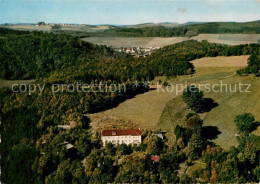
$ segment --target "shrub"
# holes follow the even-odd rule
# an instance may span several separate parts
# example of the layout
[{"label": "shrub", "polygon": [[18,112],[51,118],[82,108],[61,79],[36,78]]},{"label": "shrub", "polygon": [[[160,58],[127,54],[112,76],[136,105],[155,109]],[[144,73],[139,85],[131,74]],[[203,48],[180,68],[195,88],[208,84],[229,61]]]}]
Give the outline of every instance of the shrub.
[{"label": "shrub", "polygon": [[197,87],[193,86],[189,86],[186,90],[185,89],[182,96],[184,101],[188,106],[190,108],[196,112],[201,112],[203,108],[203,95],[202,91],[200,91]]},{"label": "shrub", "polygon": [[250,113],[246,113],[236,116],[235,121],[233,122],[235,122],[237,127],[239,131],[247,134],[251,132],[253,130],[255,122],[255,120],[254,116]]}]

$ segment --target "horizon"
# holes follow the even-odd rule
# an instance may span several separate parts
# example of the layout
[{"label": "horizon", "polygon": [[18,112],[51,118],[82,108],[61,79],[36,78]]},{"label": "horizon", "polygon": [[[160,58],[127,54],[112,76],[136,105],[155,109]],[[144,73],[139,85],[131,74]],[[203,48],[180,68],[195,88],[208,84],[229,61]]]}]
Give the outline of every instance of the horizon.
[{"label": "horizon", "polygon": [[182,0],[184,1],[176,0],[138,0],[98,0],[94,1],[88,0],[76,0],[76,2],[69,0],[37,0],[0,0],[0,24],[8,23],[9,24],[36,23],[40,22],[53,23],[83,24],[92,25],[130,25],[143,24],[152,22],[157,23],[162,23],[167,22],[183,24],[189,22],[248,22],[260,20],[260,0],[241,0],[237,1],[233,0]]},{"label": "horizon", "polygon": [[101,24],[90,24],[82,23],[64,22],[46,22],[42,21],[36,22],[19,22],[9,23],[11,22],[0,23],[0,25],[5,25],[3,24],[12,25],[35,25],[41,22],[45,23],[46,24],[64,24],[71,25],[69,24],[76,25],[81,25],[98,26],[127,26],[136,25],[153,24],[176,24],[180,25],[190,23],[198,24],[211,23],[243,23],[256,22],[260,21],[260,20],[252,20],[248,21],[211,21],[207,22],[197,21],[190,21],[182,23],[176,22],[146,22],[134,24],[105,24],[107,23]]}]

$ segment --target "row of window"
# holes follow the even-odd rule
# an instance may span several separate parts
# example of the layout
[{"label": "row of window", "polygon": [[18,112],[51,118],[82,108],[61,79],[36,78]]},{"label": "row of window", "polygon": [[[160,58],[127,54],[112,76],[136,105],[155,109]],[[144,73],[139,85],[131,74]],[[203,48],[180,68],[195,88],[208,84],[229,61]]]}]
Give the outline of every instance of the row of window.
[{"label": "row of window", "polygon": [[128,140],[125,141],[121,140],[123,141],[117,140],[111,140],[113,141],[109,141],[107,142],[112,142],[113,144],[120,143],[133,143],[131,142],[136,143],[140,143],[140,141],[138,140],[132,140],[134,141]]},{"label": "row of window", "polygon": [[110,139],[118,139],[131,138],[140,138],[140,136],[108,136],[105,138]]}]

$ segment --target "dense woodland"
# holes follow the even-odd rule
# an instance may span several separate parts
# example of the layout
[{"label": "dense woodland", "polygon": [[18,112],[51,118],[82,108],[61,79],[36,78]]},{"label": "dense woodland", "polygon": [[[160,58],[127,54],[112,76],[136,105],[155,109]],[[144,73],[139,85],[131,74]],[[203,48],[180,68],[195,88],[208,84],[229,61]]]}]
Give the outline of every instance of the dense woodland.
[{"label": "dense woodland", "polygon": [[85,42],[71,36],[68,36],[64,34],[58,34],[38,32],[21,32],[0,28],[0,45],[1,49],[0,54],[1,59],[0,68],[0,77],[6,79],[33,79],[37,77],[44,77],[56,70],[62,70],[70,66],[80,66],[82,60],[104,59],[120,57],[128,57],[124,54],[120,53],[116,53],[111,49],[104,46],[99,46]]},{"label": "dense woodland", "polygon": [[[181,183],[208,182],[256,182],[260,180],[260,168],[259,161],[260,141],[259,137],[249,134],[258,124],[251,114],[244,114],[237,117],[234,121],[240,132],[238,148],[233,147],[228,151],[223,150],[212,142],[202,127],[203,123],[195,112],[186,116],[187,126],[177,126],[175,130],[175,145],[170,145],[168,139],[161,139],[152,134],[155,132],[143,131],[143,140],[141,144],[132,146],[122,145],[115,146],[111,144],[102,145],[99,132],[94,133],[90,131],[90,121],[87,114],[114,107],[124,100],[147,90],[143,85],[137,87],[133,85],[134,80],[143,81],[148,80],[160,75],[172,76],[188,74],[195,72],[189,61],[193,59],[208,56],[253,54],[259,48],[257,44],[237,46],[229,46],[213,44],[206,42],[189,41],[165,47],[148,58],[137,59],[116,53],[106,47],[102,47],[83,42],[71,36],[37,32],[19,32],[2,30],[0,37],[1,42],[0,59],[1,77],[7,79],[20,79],[37,78],[37,84],[47,83],[44,93],[40,95],[38,90],[32,94],[22,93],[14,93],[8,88],[0,88],[1,145],[1,179],[5,184],[34,183],[59,183],[63,184],[74,183]],[[126,92],[108,92],[104,93],[84,92],[62,92],[52,95],[50,84],[57,83],[70,83],[80,82],[93,83],[99,82],[108,83],[114,82],[126,84],[127,88]],[[206,167],[195,172],[190,176],[178,173],[182,164],[191,165],[199,158],[206,162]],[[77,127],[66,130],[57,127],[57,125],[68,124],[70,120],[77,122]],[[155,163],[150,160],[150,155],[160,155],[160,163]],[[68,143],[75,146],[71,149],[65,148]],[[193,98],[189,94],[187,98]]]}]

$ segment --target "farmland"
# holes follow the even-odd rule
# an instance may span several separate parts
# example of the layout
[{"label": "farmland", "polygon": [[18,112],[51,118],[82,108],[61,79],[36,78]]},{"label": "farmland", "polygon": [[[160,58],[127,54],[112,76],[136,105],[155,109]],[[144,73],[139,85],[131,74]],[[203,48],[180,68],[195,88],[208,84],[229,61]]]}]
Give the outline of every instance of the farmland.
[{"label": "farmland", "polygon": [[246,67],[247,65],[247,60],[249,56],[240,56],[226,57],[220,56],[216,58],[212,57],[204,57],[206,58],[197,59],[193,61],[192,62],[195,68],[208,67]]},{"label": "farmland", "polygon": [[141,47],[158,46],[162,47],[168,45],[188,40],[188,38],[184,37],[172,37],[168,38],[156,37],[86,37],[88,38],[83,38],[84,41],[86,41],[97,44],[107,45],[113,47],[111,48],[126,47],[134,47],[138,46]]},{"label": "farmland", "polygon": [[86,41],[97,44],[107,45],[113,47],[111,48],[126,47],[135,47],[137,46],[142,47],[157,46],[161,47],[193,39],[198,41],[207,40],[208,42],[225,44],[232,45],[248,44],[253,43],[257,43],[260,38],[260,34],[202,34],[190,38],[186,37],[166,37],[168,38],[160,37],[91,37],[83,38],[84,41]]},{"label": "farmland", "polygon": [[[203,120],[204,127],[205,126],[217,127],[219,132],[221,132],[214,141],[225,149],[226,149],[233,145],[237,145],[237,141],[235,135],[237,133],[234,121],[235,116],[244,112],[250,112],[255,116],[256,120],[260,120],[260,114],[258,113],[260,110],[260,94],[259,90],[260,85],[260,81],[251,76],[243,77],[234,75],[235,71],[246,64],[248,56],[234,56],[230,57],[202,58],[202,59],[191,61],[195,65],[196,73],[192,75],[180,76],[176,78],[167,80],[166,77],[158,77],[150,83],[156,83],[157,80],[166,81],[172,84],[188,84],[192,83],[197,84],[213,84],[222,82],[229,84],[236,84],[241,81],[245,84],[251,84],[250,93],[242,93],[238,92],[234,93],[230,92],[214,93],[215,92],[204,93],[206,98],[212,98],[218,105],[209,112],[201,114],[200,115]],[[127,100],[117,107],[97,114],[91,115],[93,121],[92,124],[98,129],[106,125],[106,122],[112,117],[120,122],[120,126],[127,127],[128,125],[131,127],[138,127],[146,129],[160,129],[167,132],[167,136],[173,136],[173,130],[177,124],[184,125],[186,113],[191,112],[181,98],[180,93],[176,94],[176,89],[172,91],[162,91],[152,90],[146,93],[138,95],[135,98]],[[259,130],[255,130],[255,134],[258,134]],[[216,65],[212,65],[213,61],[215,61]],[[112,127],[119,124],[109,125]],[[203,61],[205,65],[201,65]]]},{"label": "farmland", "polygon": [[[99,26],[81,25],[68,24],[66,25],[59,25],[59,28],[56,30],[63,31],[67,31],[84,32],[96,32],[103,31],[109,29],[109,26]],[[29,24],[22,25],[16,24],[18,25],[4,25],[0,26],[0,27],[12,29],[16,30],[27,31],[40,31],[51,32],[56,24],[39,25]]]}]

